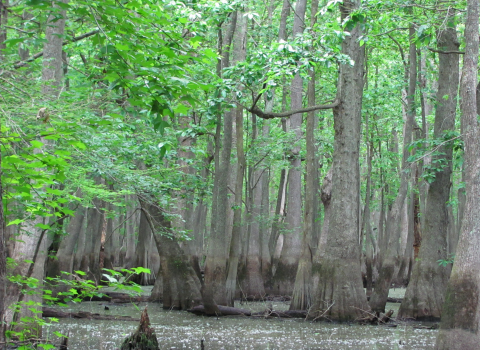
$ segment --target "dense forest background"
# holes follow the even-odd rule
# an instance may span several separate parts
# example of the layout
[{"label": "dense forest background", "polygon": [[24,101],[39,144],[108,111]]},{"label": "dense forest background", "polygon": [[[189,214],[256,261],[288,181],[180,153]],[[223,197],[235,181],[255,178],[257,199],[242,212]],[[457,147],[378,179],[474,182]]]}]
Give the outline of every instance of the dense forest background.
[{"label": "dense forest background", "polygon": [[[42,302],[42,296],[25,292],[24,286],[40,286],[46,280],[53,297],[67,296],[69,287],[55,278],[88,280],[98,284],[109,280],[108,270],[143,267],[151,270],[132,277],[140,285],[155,285],[150,300],[163,302],[164,308],[185,309],[203,303],[207,314],[220,313],[219,305],[233,306],[234,298],[261,300],[268,295],[292,296],[291,310],[308,310],[309,318],[348,321],[365,316],[366,312],[384,312],[390,286],[408,286],[398,317],[418,319],[441,319],[444,300],[447,317],[439,338],[438,348],[453,349],[448,333],[464,334],[470,345],[478,341],[479,259],[478,255],[479,219],[479,175],[477,102],[478,1],[306,1],[161,1],[1,0],[0,5],[0,76],[2,224],[0,258],[0,317],[9,323],[36,311],[28,302]],[[19,302],[26,306],[15,311],[7,307]]]}]

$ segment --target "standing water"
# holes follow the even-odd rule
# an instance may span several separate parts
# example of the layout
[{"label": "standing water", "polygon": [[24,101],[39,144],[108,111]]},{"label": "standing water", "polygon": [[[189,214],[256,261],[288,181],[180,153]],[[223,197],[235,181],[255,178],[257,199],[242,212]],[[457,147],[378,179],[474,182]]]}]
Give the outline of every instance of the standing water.
[{"label": "standing water", "polygon": [[[148,303],[148,312],[152,326],[155,330],[161,349],[200,349],[201,340],[204,340],[205,350],[226,350],[243,349],[262,350],[269,349],[282,350],[299,349],[322,350],[342,350],[347,349],[390,350],[394,349],[411,350],[422,350],[433,349],[437,332],[436,330],[413,328],[419,323],[398,323],[396,327],[359,325],[355,324],[340,324],[321,322],[311,322],[299,319],[271,319],[234,316],[217,318],[197,316],[187,312],[163,310],[160,303]],[[46,327],[44,335],[52,337],[54,331],[69,335],[68,350],[111,350],[118,349],[122,341],[138,327],[138,322],[76,319],[60,319],[58,323]],[[83,302],[84,303],[69,306],[70,310],[61,311],[86,311],[94,313],[139,317],[146,303],[132,304],[108,304],[109,310],[105,310],[102,302]],[[266,303],[257,302],[237,306],[257,311],[265,310]],[[272,303],[275,310],[288,310],[288,303]],[[399,304],[388,304],[386,309],[398,310]]]}]

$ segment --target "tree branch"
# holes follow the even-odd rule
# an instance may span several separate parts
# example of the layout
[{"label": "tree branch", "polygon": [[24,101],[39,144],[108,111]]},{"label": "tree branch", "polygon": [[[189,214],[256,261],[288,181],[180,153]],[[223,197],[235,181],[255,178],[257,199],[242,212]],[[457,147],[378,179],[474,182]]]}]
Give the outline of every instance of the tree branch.
[{"label": "tree branch", "polygon": [[434,49],[430,47],[427,47],[429,51],[442,54],[465,54],[465,52],[461,51],[445,51]]},{"label": "tree branch", "polygon": [[[26,65],[30,62],[32,62],[38,58],[43,56],[44,52],[42,51],[38,53],[23,61],[19,61],[15,63],[14,64],[14,69],[17,69],[22,67]],[[64,46],[71,42],[76,42],[99,33],[99,29],[94,30],[81,35],[77,37],[73,37],[70,41],[64,41],[61,46]]]},{"label": "tree branch", "polygon": [[339,101],[337,98],[333,103],[329,104],[321,105],[317,105],[305,108],[279,113],[268,112],[266,113],[261,110],[256,106],[252,108],[246,108],[249,112],[263,119],[268,119],[281,118],[288,117],[294,114],[305,113],[318,110],[325,109],[331,109],[339,105]]}]

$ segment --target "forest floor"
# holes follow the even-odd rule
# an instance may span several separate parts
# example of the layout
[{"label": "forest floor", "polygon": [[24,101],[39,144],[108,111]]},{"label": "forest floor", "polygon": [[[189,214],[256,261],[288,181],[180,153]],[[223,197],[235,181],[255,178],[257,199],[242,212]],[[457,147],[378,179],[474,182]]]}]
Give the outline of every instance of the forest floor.
[{"label": "forest floor", "polygon": [[[109,315],[129,316],[139,318],[141,311],[148,304],[148,313],[162,349],[200,349],[201,340],[204,340],[205,350],[226,350],[243,349],[262,350],[269,349],[282,350],[299,349],[322,350],[366,349],[387,350],[395,349],[414,350],[432,350],[438,330],[414,328],[420,325],[428,327],[433,323],[405,322],[396,322],[396,327],[349,324],[340,324],[321,322],[311,322],[301,319],[268,319],[237,316],[231,317],[200,317],[187,312],[163,310],[162,305],[157,303],[113,304],[101,302],[83,302],[79,304],[73,304],[61,311],[84,311]],[[60,319],[59,322],[45,328],[43,337],[50,337],[53,342],[57,341],[53,335],[54,330],[69,335],[69,350],[83,349],[88,350],[111,350],[118,349],[121,342],[138,327],[138,322],[79,319]],[[235,306],[256,311],[266,310],[267,304],[272,304],[274,310],[287,310],[289,302],[247,302]],[[391,289],[390,297],[403,298],[404,289]],[[386,308],[395,310],[395,316],[400,303],[388,303]]]}]

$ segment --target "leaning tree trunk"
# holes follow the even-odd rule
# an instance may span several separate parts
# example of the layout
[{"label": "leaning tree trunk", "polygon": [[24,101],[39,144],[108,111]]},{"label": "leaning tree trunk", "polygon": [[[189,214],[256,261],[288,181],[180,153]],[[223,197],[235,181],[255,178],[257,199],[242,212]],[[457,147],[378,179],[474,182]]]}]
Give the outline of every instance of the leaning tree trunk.
[{"label": "leaning tree trunk", "polygon": [[456,258],[447,288],[442,314],[442,320],[435,348],[438,350],[477,349],[480,342],[480,219],[479,213],[480,203],[480,152],[480,130],[476,100],[479,42],[479,5],[478,0],[468,0],[465,33],[465,40],[466,44],[464,57],[460,95],[461,101],[462,122],[466,132],[463,136],[465,147],[464,155],[465,169],[465,184],[467,197],[460,239],[457,248]]},{"label": "leaning tree trunk", "polygon": [[[419,256],[414,266],[411,279],[399,311],[399,317],[421,319],[440,319],[445,289],[448,278],[448,269],[444,266],[439,265],[438,260],[447,260],[447,231],[449,227],[449,219],[447,203],[450,195],[450,185],[452,169],[452,159],[453,147],[447,143],[438,147],[437,152],[440,154],[432,158],[432,164],[442,165],[443,169],[434,173],[435,178],[428,188],[425,217],[425,224]],[[441,139],[446,132],[454,130],[459,76],[459,58],[457,54],[439,54],[439,73],[437,97],[437,104],[434,128],[434,139]],[[437,33],[439,50],[446,51],[458,51],[459,44],[457,38],[455,27],[449,27]],[[450,23],[451,12],[447,17],[446,23]]]},{"label": "leaning tree trunk", "polygon": [[171,229],[171,223],[166,218],[161,208],[139,195],[139,198],[142,210],[148,221],[151,230],[154,234],[155,241],[161,258],[161,267],[163,282],[163,308],[168,309],[183,310],[188,309],[201,303],[201,284],[188,256],[183,251],[178,243],[174,233]]},{"label": "leaning tree trunk", "polygon": [[[330,220],[327,242],[328,247],[318,269],[320,278],[313,305],[309,316],[314,318],[327,317],[332,320],[343,321],[353,320],[362,314],[362,310],[370,310],[362,284],[360,260],[360,248],[358,240],[359,224],[359,188],[360,184],[359,153],[362,98],[363,92],[364,55],[364,48],[359,45],[359,38],[362,34],[361,23],[357,23],[342,43],[342,53],[347,55],[354,61],[354,65],[342,64],[340,68],[338,100],[339,104],[333,109],[335,134],[334,139],[334,149],[332,177],[332,194]],[[360,6],[360,1],[344,1],[340,7],[342,20],[346,19],[349,14]]]}]

